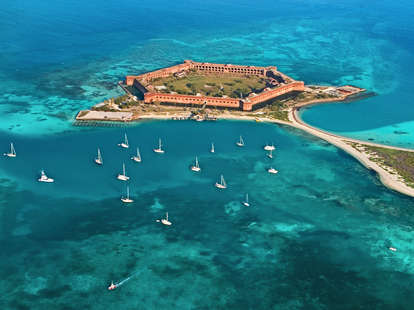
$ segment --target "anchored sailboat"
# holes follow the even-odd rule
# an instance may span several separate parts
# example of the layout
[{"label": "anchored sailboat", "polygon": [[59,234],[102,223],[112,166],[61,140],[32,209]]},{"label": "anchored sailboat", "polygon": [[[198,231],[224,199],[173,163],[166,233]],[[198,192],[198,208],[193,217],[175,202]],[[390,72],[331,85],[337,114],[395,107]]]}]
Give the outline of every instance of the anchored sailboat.
[{"label": "anchored sailboat", "polygon": [[131,157],[132,160],[136,162],[141,162],[141,156],[139,150],[139,148],[137,148],[137,152],[136,156]]},{"label": "anchored sailboat", "polygon": [[271,160],[273,157],[272,151],[271,149],[267,155]]},{"label": "anchored sailboat", "polygon": [[131,203],[135,200],[130,199],[129,190],[129,186],[127,186],[127,196],[125,197],[121,197],[121,201],[125,203]]},{"label": "anchored sailboat", "polygon": [[268,170],[269,173],[273,174],[277,174],[278,172],[278,170],[277,170],[272,167],[271,166]]},{"label": "anchored sailboat", "polygon": [[215,153],[214,143],[211,143],[211,148],[210,152],[213,153]]},{"label": "anchored sailboat", "polygon": [[226,189],[227,187],[227,185],[224,179],[223,175],[221,175],[220,178],[220,182],[216,182],[215,184],[215,188],[216,187],[220,189]]},{"label": "anchored sailboat", "polygon": [[169,221],[168,216],[168,212],[166,212],[166,217],[165,219],[161,219],[161,223],[164,225],[165,225],[169,226],[173,224]]},{"label": "anchored sailboat", "polygon": [[117,179],[124,181],[126,181],[130,179],[126,174],[125,167],[125,163],[123,163],[123,170],[122,174],[118,174]]},{"label": "anchored sailboat", "polygon": [[16,157],[16,153],[13,143],[10,143],[10,152],[8,153],[4,153],[4,156],[11,157],[13,158]]},{"label": "anchored sailboat", "polygon": [[118,144],[120,147],[125,148],[129,148],[128,137],[127,139],[127,134],[125,133],[124,137],[124,141],[122,143]]},{"label": "anchored sailboat", "polygon": [[40,182],[50,183],[54,182],[54,179],[52,178],[47,177],[47,176],[44,171],[45,170],[41,170],[41,177],[37,180]]},{"label": "anchored sailboat", "polygon": [[103,161],[101,153],[99,147],[97,150],[97,156],[94,160],[96,164],[101,165],[103,164]]},{"label": "anchored sailboat", "polygon": [[158,148],[153,149],[154,152],[157,153],[163,154],[165,152],[162,148],[162,142],[160,137],[159,140],[159,144]]},{"label": "anchored sailboat", "polygon": [[244,141],[241,135],[240,136],[238,143],[237,141],[236,144],[237,146],[242,147],[245,145],[244,142]]},{"label": "anchored sailboat", "polygon": [[243,205],[247,207],[250,206],[248,196],[248,195],[246,192],[245,201],[242,202]]},{"label": "anchored sailboat", "polygon": [[275,145],[274,147],[273,142],[271,145],[267,144],[264,146],[264,150],[268,151],[272,151],[275,150]]},{"label": "anchored sailboat", "polygon": [[195,165],[191,166],[191,170],[197,172],[198,172],[202,169],[199,167],[199,164],[197,156],[195,158]]}]

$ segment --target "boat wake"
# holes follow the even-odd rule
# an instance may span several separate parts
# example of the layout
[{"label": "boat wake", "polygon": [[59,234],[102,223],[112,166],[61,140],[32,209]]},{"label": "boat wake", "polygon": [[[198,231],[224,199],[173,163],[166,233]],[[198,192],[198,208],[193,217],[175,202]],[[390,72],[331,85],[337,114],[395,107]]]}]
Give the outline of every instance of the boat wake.
[{"label": "boat wake", "polygon": [[109,290],[113,290],[120,287],[121,286],[133,278],[138,275],[143,271],[141,270],[130,275],[126,278],[116,283],[112,283],[108,288]]}]

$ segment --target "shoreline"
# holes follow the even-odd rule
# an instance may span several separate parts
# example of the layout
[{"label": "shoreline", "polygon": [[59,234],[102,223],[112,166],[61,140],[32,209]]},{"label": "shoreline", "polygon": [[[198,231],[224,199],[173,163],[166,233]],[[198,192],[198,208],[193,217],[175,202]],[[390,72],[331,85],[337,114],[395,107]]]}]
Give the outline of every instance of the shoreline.
[{"label": "shoreline", "polygon": [[359,151],[352,146],[352,143],[356,143],[362,145],[374,146],[388,149],[397,150],[408,152],[414,152],[414,150],[410,149],[402,148],[367,142],[332,134],[311,126],[307,124],[299,117],[297,108],[294,108],[289,111],[289,118],[294,126],[295,127],[303,130],[326,141],[344,151],[355,158],[365,167],[376,172],[383,185],[389,188],[396,191],[409,196],[414,197],[414,188],[410,187],[402,180],[400,175],[386,170],[378,164],[370,159],[368,153],[361,151]]},{"label": "shoreline", "polygon": [[[236,115],[229,113],[223,113],[217,116],[217,120],[229,120],[252,121],[285,125],[302,130],[331,144],[345,152],[356,159],[365,167],[376,172],[382,184],[388,188],[409,196],[414,197],[414,189],[406,185],[395,172],[391,173],[376,163],[369,159],[369,154],[357,150],[351,145],[352,143],[389,149],[410,152],[414,152],[414,150],[369,142],[345,137],[324,131],[307,124],[302,120],[298,114],[299,110],[306,105],[301,105],[303,106],[290,108],[288,112],[289,121],[285,121],[266,117],[245,115]],[[168,120],[184,118],[188,119],[189,113],[169,113],[163,114],[149,113],[141,116],[132,122],[126,122],[130,123],[148,120]],[[314,101],[312,104],[316,104]]]},{"label": "shoreline", "polygon": [[[409,196],[414,197],[414,188],[410,187],[402,180],[402,176],[391,167],[384,168],[377,163],[370,159],[370,153],[364,150],[364,146],[376,147],[385,149],[409,152],[414,152],[413,149],[392,146],[359,140],[338,135],[312,126],[304,122],[299,115],[299,111],[303,108],[325,103],[351,101],[358,100],[360,94],[367,90],[358,87],[358,91],[351,94],[346,94],[340,97],[332,98],[323,98],[315,99],[292,106],[287,111],[288,121],[262,116],[258,113],[254,115],[247,115],[235,114],[231,112],[223,112],[215,116],[219,120],[239,120],[272,123],[290,126],[302,130],[331,144],[345,152],[356,159],[365,167],[376,172],[383,185],[402,194]],[[130,123],[148,120],[175,120],[190,119],[192,112],[182,111],[158,112],[150,112],[143,114],[139,114],[131,113],[127,116],[125,115],[121,118],[104,117],[100,116],[95,119],[90,118],[81,120],[83,119],[78,116],[84,111],[80,111],[76,117],[77,121],[86,121],[90,120],[99,121],[118,121]],[[97,114],[108,115],[112,112],[94,112]],[[363,146],[356,149],[355,145]]]},{"label": "shoreline", "polygon": [[388,171],[376,163],[369,159],[369,154],[357,150],[350,144],[355,143],[359,144],[385,148],[410,152],[414,152],[414,150],[366,142],[360,140],[348,138],[328,133],[313,127],[303,122],[297,114],[298,108],[295,107],[289,110],[289,116],[290,122],[280,120],[264,118],[258,118],[248,116],[220,116],[219,119],[254,121],[258,119],[262,122],[271,123],[275,123],[290,126],[302,130],[327,142],[342,150],[356,159],[365,167],[376,172],[382,184],[388,188],[408,196],[414,197],[414,189],[406,185],[401,179],[399,175]]}]

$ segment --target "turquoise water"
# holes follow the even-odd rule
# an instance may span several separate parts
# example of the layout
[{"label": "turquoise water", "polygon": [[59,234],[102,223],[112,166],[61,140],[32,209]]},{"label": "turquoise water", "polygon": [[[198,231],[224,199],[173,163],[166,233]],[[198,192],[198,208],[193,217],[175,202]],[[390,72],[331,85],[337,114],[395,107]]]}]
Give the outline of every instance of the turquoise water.
[{"label": "turquoise water", "polygon": [[[343,152],[302,132],[285,127],[247,122],[147,122],[123,129],[72,127],[72,120],[77,111],[122,92],[115,84],[127,74],[136,74],[180,62],[184,59],[225,63],[275,65],[288,74],[309,84],[355,84],[374,92],[378,95],[358,103],[318,106],[304,112],[304,119],[317,126],[353,136],[407,146],[412,144],[413,37],[413,4],[409,1],[301,1],[174,1],[59,1],[44,3],[22,0],[0,5],[0,145],[5,152],[13,140],[18,156],[14,159],[0,158],[0,288],[2,292],[0,304],[3,309],[378,309],[411,309],[413,304],[413,200],[386,189],[373,174]],[[131,178],[130,187],[135,203],[125,208],[118,199],[125,194],[125,184],[115,179],[124,162]],[[264,154],[262,145],[273,140],[278,148],[273,164]],[[137,271],[141,272],[112,293],[106,289],[111,280],[118,281]],[[52,184],[41,184],[36,181],[41,168],[57,181]],[[230,188],[221,192],[212,186],[222,172]],[[166,155],[157,157],[152,151],[160,137],[165,141]],[[133,164],[130,158],[136,146],[140,147],[143,159],[142,164]],[[196,155],[200,158],[201,174],[191,173],[188,168]],[[117,146],[126,130],[132,150],[122,150]],[[155,222],[168,211],[173,225],[167,228]],[[103,151],[104,167],[92,163],[98,146]],[[241,133],[246,141],[246,148],[236,148],[235,143]],[[248,191],[252,207],[246,209],[240,203]],[[281,171],[271,176],[264,170],[271,165]],[[213,155],[208,152],[212,140],[218,152]],[[397,252],[388,251],[389,246],[397,247]]]},{"label": "turquoise water", "polygon": [[[322,104],[304,108],[300,112],[301,118],[307,123],[319,128],[352,138],[389,145],[414,149],[414,123],[411,119],[410,105],[411,103],[409,93],[406,98],[405,105],[399,105],[394,93],[390,95],[383,95],[355,102]],[[370,114],[376,115],[377,119],[370,119]],[[392,101],[392,108],[388,107]],[[364,121],[368,119],[368,122]]]},{"label": "turquoise water", "polygon": [[[306,309],[352,309],[356,307],[378,309],[409,309],[413,302],[411,285],[414,273],[412,236],[414,201],[385,189],[373,174],[358,164],[349,156],[329,145],[297,131],[272,125],[243,122],[196,123],[192,122],[148,122],[127,130],[131,147],[140,146],[143,162],[137,165],[129,159],[133,151],[116,147],[124,133],[123,129],[93,130],[44,138],[7,137],[0,141],[3,145],[12,138],[16,141],[17,159],[1,161],[1,170],[11,179],[2,181],[1,237],[2,249],[0,259],[1,269],[2,307],[9,309],[102,309],[107,308],[134,309]],[[121,169],[122,161],[126,162],[134,204],[123,206],[119,199],[125,192],[125,184],[115,178]],[[106,288],[111,282],[124,278],[137,270],[140,274],[115,291],[109,293]],[[268,141],[274,141],[278,147],[277,155],[271,163],[261,147]],[[35,181],[41,166],[57,181],[52,184],[41,184]],[[225,176],[229,189],[220,192],[213,185],[221,173]],[[152,152],[158,137],[163,137],[166,153],[160,156]],[[104,166],[96,166],[92,161],[98,144],[102,149]],[[196,154],[203,170],[198,175],[189,170]],[[172,227],[163,226],[155,221],[168,212]],[[246,148],[238,148],[235,144],[240,133],[244,136]],[[240,204],[248,191],[251,205],[248,209]],[[272,165],[281,171],[276,175],[270,175],[265,170]],[[209,153],[210,141],[214,141],[217,153]],[[399,248],[395,254],[387,249],[390,245]]]}]

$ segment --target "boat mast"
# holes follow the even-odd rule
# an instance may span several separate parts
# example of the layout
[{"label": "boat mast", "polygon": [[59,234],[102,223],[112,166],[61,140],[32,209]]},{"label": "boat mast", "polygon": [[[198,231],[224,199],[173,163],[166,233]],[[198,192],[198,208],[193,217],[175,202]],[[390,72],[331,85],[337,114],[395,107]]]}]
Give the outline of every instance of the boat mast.
[{"label": "boat mast", "polygon": [[127,135],[125,132],[125,138],[124,138],[125,140],[125,144],[128,145],[129,145],[128,142]]},{"label": "boat mast", "polygon": [[221,175],[221,185],[225,186],[226,185],[223,175]]},{"label": "boat mast", "polygon": [[125,164],[123,162],[123,175],[125,176],[126,175],[125,172]]},{"label": "boat mast", "polygon": [[195,165],[198,169],[199,167],[199,165],[197,155],[196,158],[196,163],[195,161],[196,165]]},{"label": "boat mast", "polygon": [[11,154],[15,155],[16,154],[13,143],[11,143]]}]

